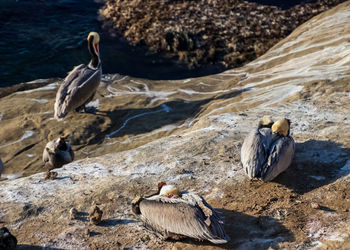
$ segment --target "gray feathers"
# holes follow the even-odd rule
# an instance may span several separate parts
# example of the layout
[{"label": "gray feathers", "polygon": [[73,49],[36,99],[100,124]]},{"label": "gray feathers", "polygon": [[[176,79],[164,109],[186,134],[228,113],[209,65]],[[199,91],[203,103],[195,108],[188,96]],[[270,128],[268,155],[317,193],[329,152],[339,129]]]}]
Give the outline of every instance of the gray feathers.
[{"label": "gray feathers", "polygon": [[260,178],[264,181],[271,181],[281,173],[287,169],[293,160],[295,144],[293,139],[290,135],[286,136],[276,134],[269,128],[258,128],[249,133],[243,143],[241,150],[241,161],[246,172],[250,178]]},{"label": "gray feathers", "polygon": [[280,137],[274,142],[270,148],[270,152],[269,153],[268,158],[262,169],[261,175],[262,181],[270,181],[272,180],[289,167],[292,162],[294,154],[295,148],[295,144],[293,138],[289,136],[285,137]]},{"label": "gray feathers", "polygon": [[64,118],[67,113],[80,107],[86,104],[91,101],[100,83],[102,72],[101,64],[95,69],[89,67],[85,65],[81,64],[73,69],[68,75],[63,82],[60,87],[56,95],[56,99],[54,108],[55,112],[54,117],[57,119]]},{"label": "gray feathers", "polygon": [[143,199],[139,204],[141,220],[149,227],[165,236],[172,234],[194,238],[200,240],[207,240],[217,244],[223,244],[228,242],[229,238],[225,233],[221,216],[211,207],[207,204],[203,198],[193,193],[187,193],[179,197],[174,197],[170,198],[159,195]]},{"label": "gray feathers", "polygon": [[102,70],[98,47],[100,39],[98,33],[94,32],[90,32],[87,39],[88,41],[88,49],[91,56],[91,60],[88,66],[82,64],[74,68],[68,75],[64,80],[59,89],[56,95],[56,99],[54,107],[55,112],[54,117],[58,119],[64,118],[67,114],[69,112],[73,110],[78,110],[85,107],[86,104],[92,100],[98,87],[99,86],[102,74]]},{"label": "gray feathers", "polygon": [[241,161],[246,172],[250,178],[258,177],[260,171],[262,167],[265,163],[267,159],[269,153],[269,149],[272,139],[272,133],[270,128],[258,128],[251,131],[245,139],[242,146],[241,151]]}]

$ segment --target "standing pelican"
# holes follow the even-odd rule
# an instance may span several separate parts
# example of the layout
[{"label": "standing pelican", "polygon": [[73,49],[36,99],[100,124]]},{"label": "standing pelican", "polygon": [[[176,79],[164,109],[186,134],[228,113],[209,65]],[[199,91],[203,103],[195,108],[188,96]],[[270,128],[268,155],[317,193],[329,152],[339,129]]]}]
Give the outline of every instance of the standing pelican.
[{"label": "standing pelican", "polygon": [[241,149],[241,161],[246,172],[250,178],[256,177],[261,179],[266,182],[272,180],[288,168],[292,161],[294,155],[295,145],[293,138],[290,135],[290,120],[286,119],[276,121],[275,123],[267,120],[260,122],[258,129],[254,129],[245,139]]},{"label": "standing pelican", "polygon": [[151,196],[143,198],[137,196],[132,202],[132,210],[146,225],[166,238],[179,239],[185,237],[189,237],[201,240],[207,240],[216,244],[223,244],[228,242],[229,238],[224,231],[222,218],[204,199],[196,194],[186,191],[180,193],[178,189],[172,185],[167,185],[163,182],[158,185],[158,192]]},{"label": "standing pelican", "polygon": [[1,176],[1,175],[4,171],[5,169],[2,161],[0,157],[0,178]]},{"label": "standing pelican", "polygon": [[74,153],[69,143],[67,142],[66,141],[64,137],[61,137],[56,140],[51,141],[47,143],[44,149],[43,154],[43,160],[47,169],[48,173],[49,174],[52,169],[61,167],[65,164],[72,162],[74,159]]},{"label": "standing pelican", "polygon": [[54,118],[59,119],[64,118],[68,112],[74,110],[78,111],[82,109],[85,111],[85,105],[92,100],[97,89],[100,83],[101,78],[102,74],[102,70],[100,58],[99,53],[99,44],[100,38],[97,32],[92,32],[87,36],[88,44],[88,49],[91,55],[91,60],[88,66],[82,64],[75,67],[68,75],[64,80],[59,89],[56,95],[56,99],[54,108],[55,110]]}]

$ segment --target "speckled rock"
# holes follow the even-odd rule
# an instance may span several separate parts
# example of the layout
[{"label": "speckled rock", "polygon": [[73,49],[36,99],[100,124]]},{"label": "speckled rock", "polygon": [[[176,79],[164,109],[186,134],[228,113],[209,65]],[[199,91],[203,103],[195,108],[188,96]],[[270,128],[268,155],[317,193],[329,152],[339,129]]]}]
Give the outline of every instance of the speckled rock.
[{"label": "speckled rock", "polygon": [[192,68],[202,64],[221,64],[228,68],[240,66],[260,56],[280,40],[288,35],[297,27],[312,17],[344,1],[345,0],[320,0],[316,2],[302,5],[297,5],[289,9],[283,10],[277,7],[258,4],[259,1],[225,0],[214,0],[196,1],[180,0],[174,1],[170,0],[160,1],[151,0],[137,1],[108,0],[100,12],[101,19],[105,21],[105,26],[110,28],[111,32],[120,34],[133,44],[147,46],[150,51],[157,52],[162,51],[166,57],[173,57],[182,62],[186,63]]}]

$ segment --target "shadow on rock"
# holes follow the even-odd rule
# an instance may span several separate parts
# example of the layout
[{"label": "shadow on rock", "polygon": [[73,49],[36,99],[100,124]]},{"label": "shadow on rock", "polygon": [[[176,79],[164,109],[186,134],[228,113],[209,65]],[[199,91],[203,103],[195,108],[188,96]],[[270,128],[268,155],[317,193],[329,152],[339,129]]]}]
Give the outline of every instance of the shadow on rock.
[{"label": "shadow on rock", "polygon": [[[31,250],[39,250],[46,249],[48,248],[41,246],[30,245],[24,244],[19,244],[16,249]],[[62,248],[54,248],[51,247],[47,249],[53,250],[65,250]]]},{"label": "shadow on rock", "polygon": [[242,213],[223,209],[219,209],[225,219],[225,227],[226,233],[230,236],[231,240],[226,246],[230,249],[259,249],[278,248],[278,244],[281,242],[287,242],[295,240],[294,234],[289,230],[282,225],[279,221],[271,217],[263,216],[256,217],[252,216]]},{"label": "shadow on rock", "polygon": [[112,227],[118,225],[123,225],[131,223],[136,223],[138,222],[134,220],[122,219],[105,219],[107,220],[103,220],[99,225],[99,226],[106,227]]},{"label": "shadow on rock", "polygon": [[[289,242],[295,240],[294,234],[286,228],[277,220],[271,217],[263,216],[256,217],[234,211],[223,209],[217,209],[217,211],[221,212],[224,218],[225,224],[225,233],[232,239],[226,244],[215,246],[225,249],[255,249],[266,250],[270,248],[278,248],[278,244],[282,242]],[[187,243],[195,245],[214,245],[208,241],[203,242],[197,241],[190,239],[182,240],[183,243]]]},{"label": "shadow on rock", "polygon": [[214,100],[232,98],[250,90],[248,88],[215,97],[197,101],[192,101],[180,100],[164,103],[154,108],[137,109],[117,110],[110,112],[106,112],[100,111],[110,118],[111,121],[115,121],[107,131],[109,132],[103,135],[103,138],[99,137],[94,138],[89,144],[101,143],[106,137],[108,138],[121,137],[128,134],[136,135],[150,132],[166,125],[175,124],[190,118],[195,118],[200,111],[202,106]]},{"label": "shadow on rock", "polygon": [[341,147],[341,144],[330,141],[309,140],[302,143],[296,143],[296,149],[294,159],[292,165],[283,173],[274,180],[274,181],[284,185],[299,194],[304,194],[322,186],[327,185],[335,181],[346,173],[344,171],[343,175],[341,169],[350,157],[350,149]]}]

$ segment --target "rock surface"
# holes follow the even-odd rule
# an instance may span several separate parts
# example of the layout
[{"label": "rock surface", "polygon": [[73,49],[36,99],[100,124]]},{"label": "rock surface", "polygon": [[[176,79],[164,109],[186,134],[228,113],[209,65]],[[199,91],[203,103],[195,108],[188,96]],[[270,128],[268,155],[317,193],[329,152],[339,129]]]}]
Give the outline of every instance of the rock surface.
[{"label": "rock surface", "polygon": [[[22,178],[0,182],[0,226],[6,226],[18,239],[20,248],[39,247],[74,249],[158,248],[163,249],[219,249],[209,243],[186,240],[179,242],[163,241],[145,229],[132,213],[130,202],[138,194],[153,193],[159,180],[178,185],[180,189],[192,189],[200,194],[225,217],[225,229],[232,240],[223,248],[232,249],[266,249],[271,248],[294,249],[350,249],[350,198],[348,190],[350,179],[350,56],[350,2],[347,2],[308,21],[258,59],[242,67],[211,76],[173,81],[152,81],[117,75],[106,75],[92,106],[97,107],[97,114],[70,113],[61,123],[53,120],[53,104],[58,81],[41,88],[14,93],[0,99],[0,154],[6,166],[5,177],[16,177],[18,173],[27,175],[44,170],[41,160],[41,153],[47,141],[61,134],[69,134],[77,160],[57,170],[59,178],[52,180],[44,180],[41,173]],[[263,115],[278,119],[287,116],[292,122],[291,132],[296,142],[296,155],[291,167],[274,181],[269,183],[248,180],[240,163],[240,148],[244,138]],[[103,221],[98,225],[89,225],[89,208],[93,202],[103,205]],[[72,221],[68,215],[72,206],[79,211],[79,217]],[[318,209],[311,208],[311,203],[320,204]]]},{"label": "rock surface", "polygon": [[168,57],[174,57],[178,60],[188,64],[191,68],[199,65],[213,63],[222,65],[229,68],[241,66],[263,54],[280,40],[288,35],[297,27],[314,16],[344,1],[345,0],[319,0],[312,3],[297,5],[291,8],[283,10],[275,6],[259,5],[259,1],[225,0],[205,0],[197,1],[179,0],[175,1],[169,0],[160,1],[150,0],[125,1],[121,0],[107,0],[105,6],[100,12],[101,19],[105,21],[105,26],[109,27],[112,33],[120,34],[133,44],[138,45],[144,45],[154,52],[162,52]]}]

